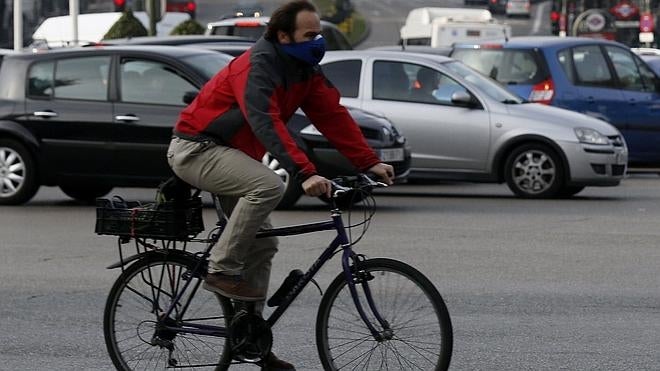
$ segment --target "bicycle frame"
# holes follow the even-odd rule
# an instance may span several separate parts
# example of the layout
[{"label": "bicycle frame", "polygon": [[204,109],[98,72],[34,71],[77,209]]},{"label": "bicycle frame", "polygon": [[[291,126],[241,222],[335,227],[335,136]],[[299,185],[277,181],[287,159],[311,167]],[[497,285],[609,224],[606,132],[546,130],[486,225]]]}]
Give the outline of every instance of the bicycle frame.
[{"label": "bicycle frame", "polygon": [[[353,251],[347,236],[340,209],[332,208],[330,220],[280,227],[258,231],[256,238],[296,235],[329,230],[334,230],[338,233],[329,245],[307,271],[284,297],[283,301],[265,322],[272,328],[281,316],[322,267],[329,260],[337,253],[338,249],[342,249],[342,267],[353,301],[360,316],[376,340],[384,339],[382,333],[390,330],[388,322],[384,320],[378,311],[371,294],[367,281],[362,277],[355,278],[351,270],[351,260],[357,263],[359,258]],[[163,329],[184,333],[191,333],[201,335],[227,337],[229,332],[223,327],[183,322],[180,326],[163,325]],[[226,226],[227,218],[221,207],[216,195],[212,196],[219,219],[218,223],[219,233],[215,234],[203,254],[199,264],[208,258],[210,251],[218,240],[220,235]],[[359,282],[363,288],[368,306],[374,316],[383,328],[383,332],[378,331],[369,320],[364,307],[359,299],[356,286]],[[181,300],[191,281],[189,279],[183,286],[173,302],[167,310],[162,318],[169,318],[177,303]],[[199,281],[194,289],[199,289]],[[198,265],[194,270],[200,269]]]}]

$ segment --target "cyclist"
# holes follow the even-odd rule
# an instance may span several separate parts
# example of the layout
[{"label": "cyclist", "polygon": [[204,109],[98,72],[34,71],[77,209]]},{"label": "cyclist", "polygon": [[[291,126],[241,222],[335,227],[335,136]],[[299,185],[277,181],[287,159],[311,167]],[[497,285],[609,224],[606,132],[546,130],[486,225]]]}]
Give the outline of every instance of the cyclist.
[{"label": "cyclist", "polygon": [[[269,216],[281,199],[284,189],[282,179],[259,161],[269,151],[302,187],[308,196],[331,195],[331,182],[317,173],[316,169],[288,132],[286,123],[297,109],[301,108],[326,138],[360,170],[372,172],[391,185],[395,173],[390,165],[382,163],[368,145],[359,128],[346,109],[339,104],[340,94],[324,76],[318,64],[325,53],[319,16],[313,4],[304,0],[294,0],[279,7],[272,15],[264,35],[248,50],[215,75],[201,90],[193,102],[180,113],[168,151],[168,162],[176,175],[194,187],[220,195],[223,208],[229,215],[228,224],[218,243],[212,250],[204,285],[206,289],[236,300],[257,302],[260,309],[266,297],[272,259],[277,250],[277,238],[254,239],[259,228],[271,226]],[[270,369],[293,370],[293,366],[270,354],[264,367]]]}]

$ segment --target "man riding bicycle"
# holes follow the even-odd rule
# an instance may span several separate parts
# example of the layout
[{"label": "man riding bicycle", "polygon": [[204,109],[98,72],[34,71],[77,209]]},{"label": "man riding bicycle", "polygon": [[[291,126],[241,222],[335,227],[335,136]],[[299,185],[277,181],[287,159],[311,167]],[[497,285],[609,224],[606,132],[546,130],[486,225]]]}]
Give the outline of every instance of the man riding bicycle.
[{"label": "man riding bicycle", "polygon": [[[243,301],[258,301],[261,308],[267,292],[272,259],[277,250],[277,238],[254,239],[258,229],[271,227],[269,216],[283,196],[284,186],[279,176],[259,161],[269,151],[301,185],[308,196],[331,195],[331,181],[317,174],[315,167],[289,134],[285,124],[300,107],[326,138],[360,170],[372,172],[391,185],[394,176],[393,167],[381,162],[367,143],[357,125],[345,108],[339,104],[340,94],[325,77],[318,65],[325,51],[319,16],[314,6],[306,0],[295,0],[283,5],[272,14],[265,33],[251,48],[220,71],[203,87],[194,101],[180,114],[168,152],[168,162],[176,175],[194,187],[220,195],[223,209],[229,214],[229,221],[217,245],[212,249],[204,288],[230,298]],[[264,366],[268,369],[294,370],[293,366],[270,354]]]}]

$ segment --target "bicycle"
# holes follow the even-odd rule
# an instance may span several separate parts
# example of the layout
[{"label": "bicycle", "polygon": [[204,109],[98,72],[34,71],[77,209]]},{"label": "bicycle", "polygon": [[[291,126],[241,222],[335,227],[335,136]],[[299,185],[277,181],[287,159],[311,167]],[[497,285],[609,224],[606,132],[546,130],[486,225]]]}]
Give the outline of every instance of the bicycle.
[{"label": "bicycle", "polygon": [[[287,236],[331,230],[336,230],[336,236],[306,272],[293,270],[267,303],[275,309],[266,320],[256,313],[253,304],[234,301],[200,288],[206,273],[209,252],[218,240],[227,220],[216,195],[212,197],[218,217],[216,225],[206,239],[186,238],[163,238],[155,238],[149,233],[128,235],[118,233],[120,261],[108,267],[123,269],[107,297],[103,324],[106,346],[114,365],[120,370],[212,367],[218,370],[227,370],[232,364],[247,363],[259,364],[270,352],[273,326],[326,262],[341,251],[342,270],[329,285],[321,300],[316,321],[316,343],[321,362],[325,370],[358,369],[388,369],[447,370],[450,362],[453,338],[450,316],[441,295],[427,278],[416,269],[402,262],[386,258],[367,259],[364,255],[355,253],[352,248],[364,235],[375,212],[375,201],[368,197],[362,222],[351,225],[345,226],[334,200],[349,192],[369,193],[372,188],[385,185],[363,175],[334,179],[330,219],[260,231],[256,237]],[[121,248],[133,239],[138,253],[125,258]],[[185,246],[195,242],[208,244],[204,251],[192,253]],[[362,233],[355,241],[351,241],[350,230],[362,225]]]}]

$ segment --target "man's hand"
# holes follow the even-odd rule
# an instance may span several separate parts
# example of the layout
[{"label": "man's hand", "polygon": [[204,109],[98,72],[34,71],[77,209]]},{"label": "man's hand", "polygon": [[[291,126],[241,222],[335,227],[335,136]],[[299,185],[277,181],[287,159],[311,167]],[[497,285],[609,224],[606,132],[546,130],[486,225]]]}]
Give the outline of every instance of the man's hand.
[{"label": "man's hand", "polygon": [[330,199],[332,191],[332,186],[330,181],[324,177],[317,175],[313,175],[305,180],[302,184],[302,187],[305,193],[309,196],[319,196],[325,194]]},{"label": "man's hand", "polygon": [[382,163],[378,163],[370,168],[368,171],[373,173],[379,177],[381,181],[389,185],[393,185],[394,175],[394,170],[392,166],[388,164]]}]

